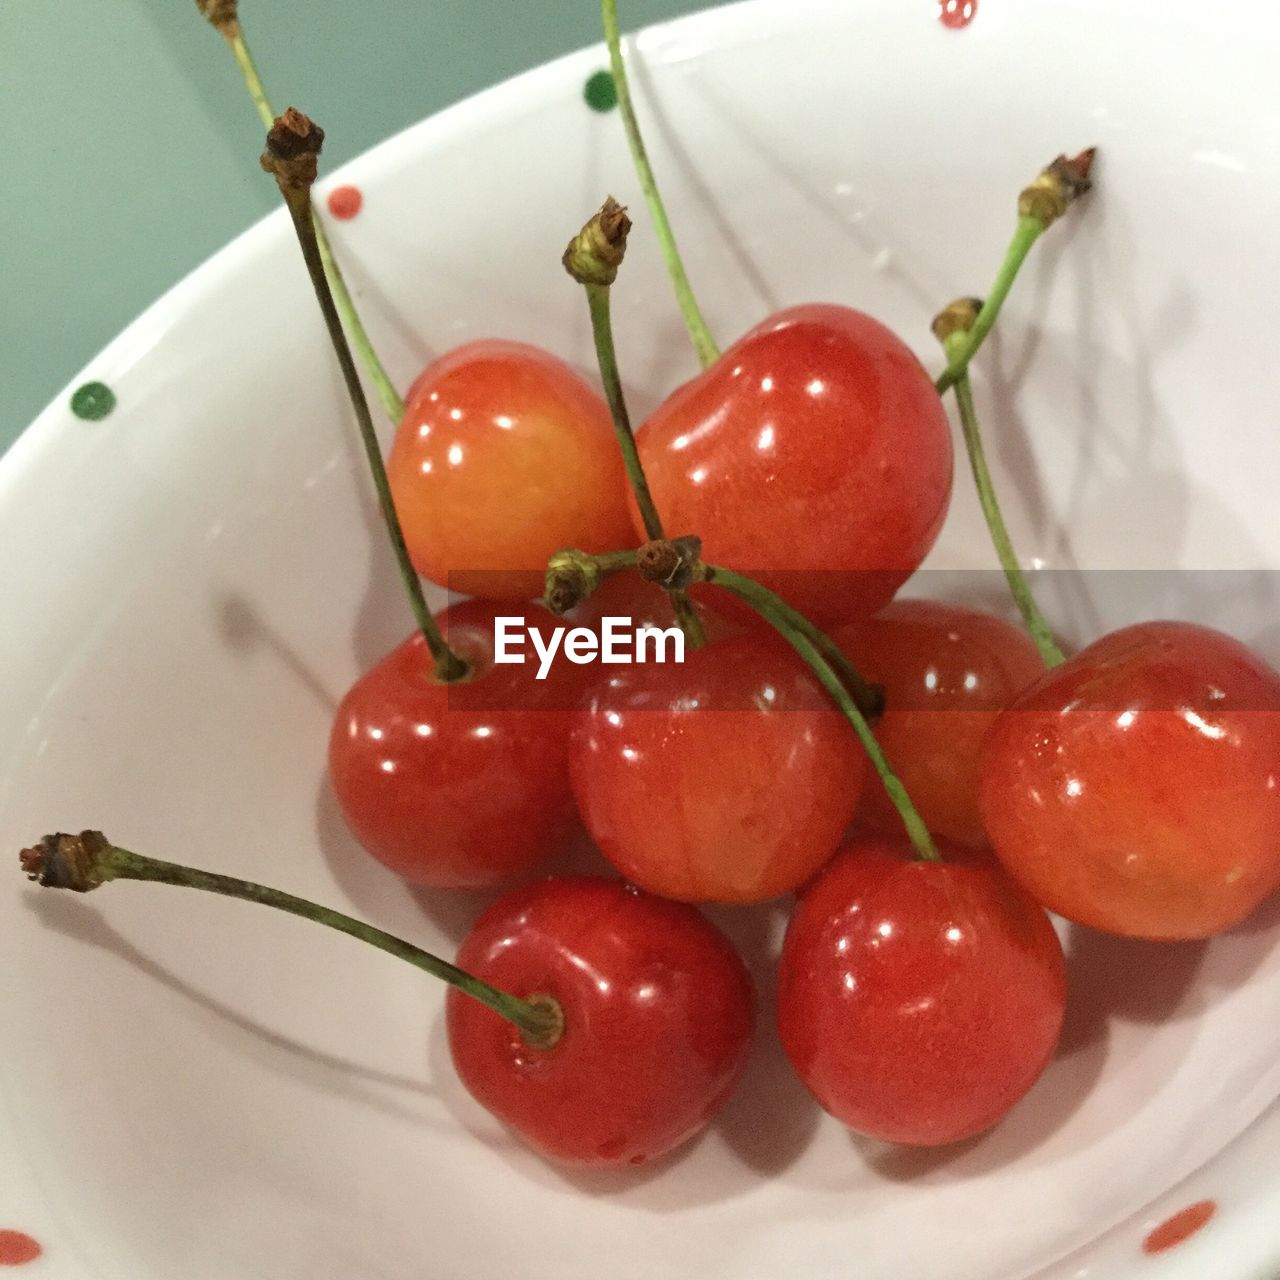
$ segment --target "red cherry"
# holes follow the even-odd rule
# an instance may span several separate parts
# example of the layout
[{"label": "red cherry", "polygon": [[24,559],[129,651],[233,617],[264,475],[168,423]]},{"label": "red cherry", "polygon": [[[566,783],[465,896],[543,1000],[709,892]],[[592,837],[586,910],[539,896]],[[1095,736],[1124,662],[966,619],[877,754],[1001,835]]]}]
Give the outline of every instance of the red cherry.
[{"label": "red cherry", "polygon": [[1153,621],[1108,634],[1047,674],[997,720],[988,738],[982,766],[981,804],[994,849],[1010,873],[1051,910],[1094,928],[1135,937],[1170,940],[1207,937],[1235,925],[1280,883],[1280,675],[1244,646],[1216,630],[1183,623]]},{"label": "red cherry", "polygon": [[887,1141],[920,1146],[957,1142],[990,1128],[1029,1090],[1051,1058],[1061,1029],[1065,1006],[1065,968],[1061,946],[1043,910],[1013,884],[995,864],[971,860],[928,862],[914,858],[906,843],[873,836],[846,847],[803,894],[786,934],[779,973],[778,1018],[783,1047],[800,1077],[824,1108],[858,1132]]},{"label": "red cherry", "polygon": [[619,882],[586,876],[555,878],[511,892],[489,908],[461,946],[457,964],[479,978],[521,997],[552,996],[563,1010],[565,1031],[551,1050],[531,1049],[510,1022],[453,989],[446,1002],[449,1043],[457,1073],[474,1098],[549,1158],[588,1166],[639,1164],[667,1153],[701,1131],[731,1092],[746,1059],[754,1023],[752,987],[746,969],[726,938],[692,907],[659,899]]},{"label": "red cherry", "polygon": [[572,734],[570,750],[571,779],[582,819],[604,855],[629,879],[653,892],[684,901],[741,903],[765,901],[790,891],[814,873],[835,849],[851,818],[864,782],[862,751],[846,721],[830,707],[825,693],[791,650],[769,636],[729,639],[687,653],[685,663],[627,667],[595,683],[586,712]]},{"label": "red cherry", "polygon": [[465,594],[501,600],[526,600],[540,595],[546,561],[554,551],[570,546],[595,553],[634,545],[626,504],[626,479],[606,404],[569,366],[539,348],[520,343],[492,340],[468,343],[434,362],[416,381],[388,461],[389,479],[409,550],[417,570],[433,581]]},{"label": "red cherry", "polygon": [[543,682],[536,679],[537,663],[494,665],[494,616],[519,616],[548,631],[559,623],[539,607],[462,602],[438,616],[449,645],[473,666],[470,679],[445,685],[435,679],[422,635],[415,633],[357,681],[337,709],[329,745],[330,778],[344,816],[356,839],[379,860],[411,881],[433,887],[479,887],[499,884],[537,867],[561,847],[575,823],[565,760],[571,707],[577,703],[579,673],[557,662]]},{"label": "red cherry", "polygon": [[638,448],[658,510],[673,534],[695,533],[703,539],[705,558],[761,580],[814,620],[826,622],[865,617],[886,603],[929,551],[947,513],[954,456],[947,419],[931,381],[913,353],[883,325],[858,311],[831,305],[811,305],[783,310],[747,334],[713,365],[666,400],[637,433]]},{"label": "red cherry", "polygon": [[[988,843],[977,802],[981,745],[995,717],[1044,672],[1044,663],[1024,630],[991,614],[953,604],[928,601],[895,601],[873,618],[838,630],[833,637],[863,676],[884,686],[887,709],[875,726],[877,738],[929,829],[937,835],[974,848]],[[866,788],[857,816],[878,832],[897,835],[902,822],[882,786],[873,779]]]}]

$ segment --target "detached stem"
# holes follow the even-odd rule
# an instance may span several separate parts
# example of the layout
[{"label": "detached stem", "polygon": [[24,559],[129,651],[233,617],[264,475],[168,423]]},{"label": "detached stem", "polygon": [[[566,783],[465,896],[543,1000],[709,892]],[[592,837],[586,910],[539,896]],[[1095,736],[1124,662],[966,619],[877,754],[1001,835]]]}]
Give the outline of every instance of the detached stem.
[{"label": "detached stem", "polygon": [[[404,415],[405,405],[380,360],[359,315],[322,223],[315,218],[315,236],[323,266],[339,313],[386,413],[395,425],[399,425]],[[275,114],[238,20],[233,20],[216,24],[226,39],[240,71],[250,98],[265,128],[270,130],[275,120]]]},{"label": "detached stem", "polygon": [[[954,387],[967,452],[981,507],[992,541],[1012,595],[1030,634],[1047,666],[1053,667],[1064,662],[1064,655],[1054,639],[1052,630],[1041,612],[1021,567],[1006,526],[989,469],[973,399],[970,378],[966,371],[961,373]],[[961,335],[956,333],[943,344],[949,352],[958,343]]]},{"label": "detached stem", "polygon": [[765,587],[730,570],[703,564],[699,575],[703,581],[720,585],[751,606],[782,635],[810,668],[853,728],[900,816],[912,845],[920,859],[938,861],[940,856],[926,826],[875,737],[855,698],[810,634],[822,634]]},{"label": "detached stem", "polygon": [[690,339],[704,369],[719,358],[720,352],[702,314],[687,276],[645,147],[634,108],[621,49],[621,36],[618,21],[616,0],[602,0],[602,19],[618,101],[637,176],[648,206],[663,256]]},{"label": "detached stem", "polygon": [[83,893],[111,880],[134,880],[189,888],[253,902],[312,921],[380,949],[448,983],[514,1024],[533,1047],[548,1048],[555,1044],[563,1030],[563,1013],[551,998],[524,1000],[494,987],[435,955],[369,924],[288,893],[245,880],[146,857],[109,843],[99,832],[85,832],[78,836],[46,836],[42,845],[23,851],[21,864],[31,878],[48,887],[69,888]]},{"label": "detached stem", "polygon": [[402,583],[433,660],[436,677],[445,682],[461,678],[469,672],[468,664],[450,649],[428,607],[418,575],[413,567],[393,500],[385,465],[368,405],[327,279],[318,247],[310,193],[315,163],[324,134],[306,117],[292,110],[273,124],[262,165],[274,175],[290,213],[307,268],[355,414],[385,525],[395,554]]},{"label": "detached stem", "polygon": [[[638,452],[620,378],[611,322],[609,285],[586,283],[584,287],[588,300],[598,364],[617,438],[631,487],[649,540],[664,538],[663,527],[651,494]],[[684,590],[670,590],[669,594],[677,621],[691,647],[699,647],[705,643],[705,631]]]}]

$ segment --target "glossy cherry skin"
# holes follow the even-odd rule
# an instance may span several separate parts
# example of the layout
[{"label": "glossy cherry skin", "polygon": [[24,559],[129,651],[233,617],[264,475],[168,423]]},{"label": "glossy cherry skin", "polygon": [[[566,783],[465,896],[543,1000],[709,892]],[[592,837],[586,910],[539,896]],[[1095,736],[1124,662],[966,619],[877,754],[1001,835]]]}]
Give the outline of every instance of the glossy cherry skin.
[{"label": "glossy cherry skin", "polygon": [[888,601],[930,550],[949,506],[954,453],[944,408],[929,378],[912,351],[879,322],[857,311],[833,305],[806,305],[779,312],[743,337],[706,371],[671,395],[637,432],[638,447],[657,506],[672,533],[695,533],[703,539],[704,558],[761,580],[814,620],[827,623],[868,616]]},{"label": "glossy cherry skin", "polygon": [[473,675],[464,682],[442,684],[433,678],[431,660],[421,635],[415,633],[357,681],[336,710],[329,746],[329,773],[343,816],[359,844],[390,868],[415,883],[433,887],[481,887],[500,884],[536,869],[561,848],[576,824],[567,771],[567,739],[579,689],[566,683],[582,676],[557,664],[543,681],[535,680],[537,665],[493,664],[494,616],[523,616],[542,629],[559,624],[537,606],[500,606],[473,600],[455,606],[438,617],[451,646],[472,664]]},{"label": "glossy cherry skin", "polygon": [[865,779],[862,753],[850,728],[794,653],[778,640],[761,635],[725,640],[687,653],[685,662],[616,668],[595,683],[586,711],[573,732],[570,749],[570,777],[584,824],[606,858],[630,880],[655,893],[687,902],[751,903],[779,897],[809,878],[835,850],[852,816]]},{"label": "glossy cherry skin", "polygon": [[1026,1094],[1048,1063],[1059,1039],[1065,1008],[1065,965],[1060,943],[1044,911],[1010,881],[994,861],[982,862],[943,845],[943,862],[921,862],[903,841],[871,836],[845,847],[804,892],[788,928],[780,964],[777,1012],[783,1048],[801,1079],[825,1109],[859,1133],[889,1142],[923,1146],[942,1145],[975,1136],[994,1125]]},{"label": "glossy cherry skin", "polygon": [[431,364],[416,381],[388,461],[389,478],[410,553],[417,569],[430,580],[464,594],[503,600],[527,600],[541,595],[545,563],[552,552],[568,546],[590,551],[618,550],[635,544],[627,512],[625,475],[606,403],[569,366],[539,348],[516,342],[489,340],[465,344]]},{"label": "glossy cherry skin", "polygon": [[564,1011],[564,1036],[549,1050],[531,1049],[512,1025],[457,990],[449,990],[447,1009],[448,1038],[455,1068],[472,1096],[549,1159],[581,1165],[621,1166],[640,1164],[671,1151],[701,1131],[730,1094],[744,1066],[754,1027],[754,995],[746,969],[727,939],[693,907],[662,900],[618,881],[579,876],[554,878],[510,892],[483,915],[459,950],[458,965],[490,983],[519,996],[550,995]]},{"label": "glossy cherry skin", "polygon": [[[1025,630],[989,613],[946,602],[894,601],[873,618],[837,630],[832,636],[865,678],[884,687],[886,710],[874,727],[877,738],[931,832],[972,848],[988,844],[979,808],[978,785],[982,744],[995,716],[1044,673],[1044,664]],[[859,820],[880,833],[899,835],[902,822],[877,779],[868,781],[858,813]]]},{"label": "glossy cherry skin", "polygon": [[1212,629],[1172,621],[1135,625],[1107,635],[1046,675],[998,718],[988,737],[982,765],[981,798],[984,819],[995,851],[1010,873],[1052,911],[1097,929],[1140,938],[1172,940],[1209,937],[1236,924],[1280,884],[1280,675],[1238,641]]}]

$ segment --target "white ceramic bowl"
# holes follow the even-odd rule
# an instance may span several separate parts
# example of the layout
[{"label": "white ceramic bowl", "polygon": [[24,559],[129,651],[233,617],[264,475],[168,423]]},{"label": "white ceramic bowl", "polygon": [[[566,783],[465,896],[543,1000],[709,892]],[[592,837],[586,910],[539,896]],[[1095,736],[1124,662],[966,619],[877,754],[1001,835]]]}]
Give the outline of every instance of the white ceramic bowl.
[{"label": "white ceramic bowl", "polygon": [[[988,1138],[935,1154],[874,1148],[818,1114],[785,1070],[768,1024],[745,1086],[706,1139],[659,1171],[626,1177],[564,1175],[520,1148],[462,1093],[442,1047],[439,990],[410,970],[308,926],[234,903],[130,885],[84,900],[23,889],[12,866],[0,899],[0,1229],[27,1233],[45,1249],[30,1273],[54,1280],[411,1280],[677,1280],[1173,1276],[1230,1280],[1280,1275],[1280,967],[1277,904],[1211,946],[1152,947],[1078,933],[1070,941],[1073,1004],[1060,1056],[1029,1097]],[[1207,6],[1196,0],[986,0],[967,30],[945,30],[933,0],[793,0],[731,7],[649,31],[633,46],[636,86],[679,233],[714,328],[727,339],[782,302],[838,298],[872,309],[936,363],[927,321],[953,295],[985,289],[1009,235],[1014,193],[1055,153],[1098,142],[1100,190],[1039,248],[982,363],[981,393],[1016,535],[1029,560],[1094,569],[1265,569],[1277,562],[1275,282],[1280,274],[1280,112],[1265,51],[1280,33],[1274,6]],[[279,883],[448,950],[469,924],[476,901],[417,897],[351,845],[324,784],[325,737],[333,704],[356,674],[407,631],[332,359],[282,213],[242,236],[152,308],[85,370],[119,396],[105,421],[79,421],[60,396],[0,464],[1,831],[12,850],[48,829],[100,826],[125,845]],[[403,384],[430,354],[476,334],[539,339],[590,370],[585,308],[558,263],[562,243],[608,191],[640,205],[617,118],[584,106],[582,84],[604,61],[596,48],[509,82],[391,140],[321,184],[358,183],[364,210],[332,230],[377,341]],[[1211,573],[1074,579],[1047,601],[1068,631],[1176,607],[1278,651],[1271,579]],[[643,214],[616,297],[623,364],[641,410],[694,369]],[[962,475],[935,567],[991,566],[975,503]],[[1186,1243],[1154,1256],[1142,1247],[1155,1224],[1201,1200],[1217,1213]]]}]

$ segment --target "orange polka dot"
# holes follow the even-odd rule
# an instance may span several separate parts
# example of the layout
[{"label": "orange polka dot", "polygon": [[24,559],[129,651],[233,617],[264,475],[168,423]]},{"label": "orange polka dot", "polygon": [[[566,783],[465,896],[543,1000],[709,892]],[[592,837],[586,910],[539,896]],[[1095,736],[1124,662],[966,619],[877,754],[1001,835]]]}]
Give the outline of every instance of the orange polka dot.
[{"label": "orange polka dot", "polygon": [[1217,1207],[1213,1200],[1203,1200],[1193,1204],[1173,1215],[1150,1231],[1143,1241],[1143,1251],[1149,1254],[1156,1254],[1172,1249],[1202,1229],[1215,1215]]},{"label": "orange polka dot", "polygon": [[348,220],[355,217],[362,207],[363,197],[360,189],[354,186],[347,185],[334,188],[327,197],[327,206],[331,215],[337,219]]},{"label": "orange polka dot", "polygon": [[22,1232],[14,1230],[0,1230],[0,1267],[17,1267],[34,1261],[41,1256],[43,1251],[41,1246],[36,1240]]}]

